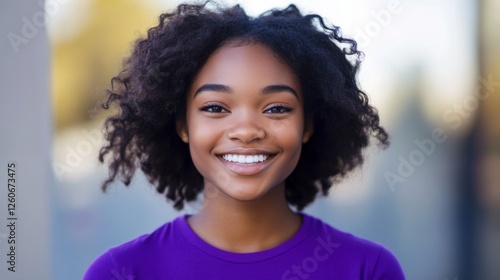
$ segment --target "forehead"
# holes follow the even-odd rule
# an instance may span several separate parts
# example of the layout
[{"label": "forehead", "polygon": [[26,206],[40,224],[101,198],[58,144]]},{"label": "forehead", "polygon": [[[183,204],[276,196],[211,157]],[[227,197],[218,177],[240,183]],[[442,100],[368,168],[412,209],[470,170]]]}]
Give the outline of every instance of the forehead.
[{"label": "forehead", "polygon": [[281,84],[291,86],[299,93],[300,87],[298,80],[289,65],[268,47],[262,44],[255,43],[242,45],[226,44],[213,53],[201,69],[195,78],[192,85],[192,90],[206,84],[223,84],[235,89],[242,88],[261,88],[270,85]]}]

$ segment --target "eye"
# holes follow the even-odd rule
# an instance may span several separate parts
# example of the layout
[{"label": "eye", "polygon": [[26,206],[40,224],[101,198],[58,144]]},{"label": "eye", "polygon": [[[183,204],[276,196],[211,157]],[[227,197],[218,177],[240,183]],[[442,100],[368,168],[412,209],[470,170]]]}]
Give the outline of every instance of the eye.
[{"label": "eye", "polygon": [[293,108],[289,106],[283,105],[274,105],[263,112],[266,112],[264,113],[277,114],[281,114],[288,113],[294,110],[293,109]]},{"label": "eye", "polygon": [[208,104],[203,106],[198,110],[212,113],[226,113],[229,111],[225,109],[220,105],[218,104]]}]

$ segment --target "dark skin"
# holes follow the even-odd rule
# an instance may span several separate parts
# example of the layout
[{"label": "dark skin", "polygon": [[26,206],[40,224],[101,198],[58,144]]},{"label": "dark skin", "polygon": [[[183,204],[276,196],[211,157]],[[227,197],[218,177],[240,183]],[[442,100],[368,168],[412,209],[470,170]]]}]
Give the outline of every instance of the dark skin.
[{"label": "dark skin", "polygon": [[229,43],[222,47],[212,55],[195,78],[187,96],[186,123],[178,123],[178,133],[182,140],[189,144],[191,156],[196,167],[204,178],[204,203],[201,210],[189,218],[188,222],[197,235],[211,245],[224,250],[234,252],[256,252],[276,247],[292,237],[300,229],[301,217],[289,208],[285,195],[285,180],[294,169],[298,161],[303,143],[307,142],[312,133],[312,127],[304,123],[303,100],[300,84],[288,65],[281,60],[271,49],[261,44],[239,45]]},{"label": "dark skin", "polygon": [[212,203],[215,207],[207,207],[189,219],[188,222],[197,235],[208,243],[216,247],[227,251],[240,253],[253,252],[257,252],[275,247],[289,239],[297,232],[301,224],[300,216],[292,212],[288,207],[285,200],[281,198],[283,189],[280,187],[274,190],[264,198],[257,201],[242,203],[232,203],[228,201],[226,205],[216,205]]}]

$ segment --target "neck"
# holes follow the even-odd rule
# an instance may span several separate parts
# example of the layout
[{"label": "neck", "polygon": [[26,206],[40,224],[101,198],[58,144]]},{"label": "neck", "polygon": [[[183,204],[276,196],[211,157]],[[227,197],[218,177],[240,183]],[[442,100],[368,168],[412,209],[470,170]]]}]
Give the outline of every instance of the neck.
[{"label": "neck", "polygon": [[222,194],[212,195],[207,195],[207,189],[205,192],[205,198],[202,209],[196,214],[190,217],[188,221],[192,229],[203,239],[208,243],[216,247],[227,251],[236,252],[256,252],[272,248],[284,242],[289,239],[299,230],[301,222],[300,216],[293,212],[289,207],[285,197],[284,185],[277,187],[272,190],[262,198],[254,201],[236,201]]}]

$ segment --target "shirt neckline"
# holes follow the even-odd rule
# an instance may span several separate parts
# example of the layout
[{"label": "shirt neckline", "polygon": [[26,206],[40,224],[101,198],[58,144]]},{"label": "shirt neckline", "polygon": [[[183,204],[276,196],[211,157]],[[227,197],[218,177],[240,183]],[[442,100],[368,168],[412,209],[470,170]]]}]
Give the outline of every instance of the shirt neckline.
[{"label": "shirt neckline", "polygon": [[280,255],[293,248],[305,240],[308,235],[310,230],[311,218],[309,215],[302,213],[296,213],[302,216],[302,223],[299,229],[290,239],[275,247],[258,252],[244,253],[237,253],[223,250],[212,245],[203,240],[195,233],[187,222],[187,218],[191,216],[190,214],[185,214],[177,218],[174,223],[177,225],[184,238],[190,243],[205,253],[214,257],[228,262],[239,263],[251,263],[263,261]]}]

